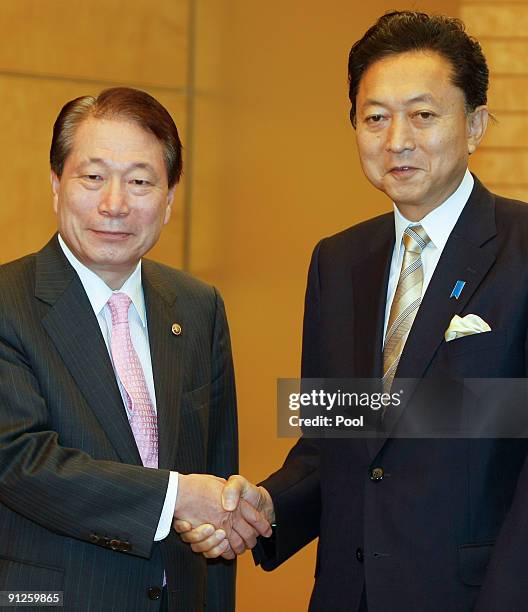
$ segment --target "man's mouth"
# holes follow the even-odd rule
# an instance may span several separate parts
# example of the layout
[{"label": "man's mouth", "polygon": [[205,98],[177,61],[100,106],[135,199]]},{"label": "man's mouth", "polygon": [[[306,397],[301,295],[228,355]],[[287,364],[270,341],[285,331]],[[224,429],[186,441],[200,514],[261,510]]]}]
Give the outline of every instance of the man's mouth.
[{"label": "man's mouth", "polygon": [[391,172],[398,171],[405,171],[416,170],[417,168],[412,166],[406,165],[402,165],[400,166],[396,166],[390,169]]},{"label": "man's mouth", "polygon": [[420,169],[409,165],[401,165],[399,166],[394,166],[389,170],[389,174],[396,177],[405,177],[413,175]]},{"label": "man's mouth", "polygon": [[112,240],[121,240],[125,239],[132,234],[129,232],[110,230],[103,230],[91,229],[91,231],[101,238]]}]

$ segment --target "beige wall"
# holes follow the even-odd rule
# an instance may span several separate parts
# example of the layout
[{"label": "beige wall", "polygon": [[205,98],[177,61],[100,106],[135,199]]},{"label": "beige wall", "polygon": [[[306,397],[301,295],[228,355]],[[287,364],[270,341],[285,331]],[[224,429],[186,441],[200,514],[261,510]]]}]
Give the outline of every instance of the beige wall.
[{"label": "beige wall", "polygon": [[[169,107],[182,131],[187,166],[174,217],[153,255],[174,266],[186,262],[193,273],[220,287],[226,301],[231,326],[238,383],[242,473],[259,480],[280,465],[293,440],[277,439],[275,424],[276,377],[295,377],[299,370],[301,319],[306,270],[313,245],[322,237],[389,209],[388,200],[369,186],[359,169],[353,131],[348,121],[346,62],[350,46],[378,16],[396,5],[388,0],[360,3],[345,0],[270,0],[261,3],[254,0],[91,0],[1,0],[0,83],[2,134],[0,161],[4,176],[4,194],[0,208],[0,261],[6,261],[41,246],[53,230],[47,159],[51,124],[64,100],[120,83],[144,87]],[[472,164],[483,179],[513,193],[524,193],[527,161],[517,135],[525,133],[528,77],[524,72],[526,41],[522,39],[525,5],[465,0],[460,9],[472,32],[483,39],[495,77],[491,100],[501,124],[493,128]],[[271,575],[254,568],[250,555],[240,559],[238,608],[240,612],[305,611],[313,581],[314,549],[313,544]],[[457,15],[460,2],[453,0],[418,0],[397,4],[397,8],[411,7]]]}]

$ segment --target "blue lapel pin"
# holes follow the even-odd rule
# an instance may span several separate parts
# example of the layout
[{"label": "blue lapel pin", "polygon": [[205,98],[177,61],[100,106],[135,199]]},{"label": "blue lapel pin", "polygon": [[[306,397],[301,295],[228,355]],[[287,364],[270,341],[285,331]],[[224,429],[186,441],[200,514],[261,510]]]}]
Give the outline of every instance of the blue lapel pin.
[{"label": "blue lapel pin", "polygon": [[461,280],[457,280],[453,288],[451,295],[450,294],[450,299],[454,297],[454,298],[458,300],[466,283],[466,281]]}]

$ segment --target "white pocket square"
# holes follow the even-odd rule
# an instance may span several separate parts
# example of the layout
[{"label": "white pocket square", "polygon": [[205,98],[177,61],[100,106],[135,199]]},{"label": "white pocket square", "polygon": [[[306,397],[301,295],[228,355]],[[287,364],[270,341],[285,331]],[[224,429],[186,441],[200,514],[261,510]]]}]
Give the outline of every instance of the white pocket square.
[{"label": "white pocket square", "polygon": [[469,314],[463,317],[456,315],[453,317],[448,328],[445,333],[445,340],[448,342],[461,337],[478,333],[487,332],[491,331],[491,327],[482,319],[477,315],[473,314]]}]

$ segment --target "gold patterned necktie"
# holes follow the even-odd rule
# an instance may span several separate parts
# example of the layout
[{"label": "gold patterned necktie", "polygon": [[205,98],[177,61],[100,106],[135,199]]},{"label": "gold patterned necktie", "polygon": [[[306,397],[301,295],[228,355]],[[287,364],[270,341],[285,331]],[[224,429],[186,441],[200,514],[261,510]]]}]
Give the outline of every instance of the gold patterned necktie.
[{"label": "gold patterned necktie", "polygon": [[431,240],[421,225],[407,227],[403,235],[403,242],[405,250],[399,280],[391,307],[383,352],[383,390],[387,392],[390,390],[399,361],[402,352],[421,301],[423,284],[423,271],[421,255],[423,250]]}]

